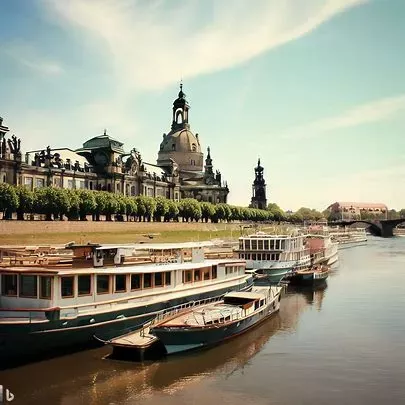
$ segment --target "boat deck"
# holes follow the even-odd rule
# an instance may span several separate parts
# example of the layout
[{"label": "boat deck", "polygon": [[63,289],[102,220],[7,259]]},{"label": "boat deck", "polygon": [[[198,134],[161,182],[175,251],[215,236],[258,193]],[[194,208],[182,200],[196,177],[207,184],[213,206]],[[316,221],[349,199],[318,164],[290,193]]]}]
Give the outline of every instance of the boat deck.
[{"label": "boat deck", "polygon": [[222,303],[215,305],[208,305],[197,310],[193,310],[171,318],[159,324],[159,326],[167,327],[180,326],[201,326],[234,320],[241,317],[243,309],[240,307],[233,305],[228,305]]},{"label": "boat deck", "polygon": [[120,346],[137,348],[141,348],[149,346],[159,339],[155,336],[149,333],[149,328],[142,330],[137,330],[133,332],[116,338],[111,341],[112,346]]}]

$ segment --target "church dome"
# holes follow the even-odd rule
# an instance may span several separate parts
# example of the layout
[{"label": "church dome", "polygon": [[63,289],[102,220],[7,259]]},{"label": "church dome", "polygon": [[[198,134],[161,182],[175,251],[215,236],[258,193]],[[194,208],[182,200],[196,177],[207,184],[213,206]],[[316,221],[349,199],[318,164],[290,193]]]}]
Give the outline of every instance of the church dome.
[{"label": "church dome", "polygon": [[160,152],[171,152],[173,151],[186,153],[193,152],[201,153],[200,143],[199,142],[198,135],[194,135],[189,129],[182,129],[177,131],[171,132],[167,135],[164,135],[163,140],[160,145]]}]

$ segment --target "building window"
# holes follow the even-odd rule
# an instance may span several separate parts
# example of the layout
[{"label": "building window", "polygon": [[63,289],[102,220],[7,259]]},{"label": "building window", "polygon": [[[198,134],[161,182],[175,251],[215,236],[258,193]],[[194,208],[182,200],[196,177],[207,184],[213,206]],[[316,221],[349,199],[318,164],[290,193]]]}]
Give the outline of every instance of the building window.
[{"label": "building window", "polygon": [[168,286],[166,285],[171,285],[171,272],[169,271],[170,272],[165,272],[165,285]]},{"label": "building window", "polygon": [[143,276],[143,288],[151,288],[152,286],[152,274],[150,273],[145,273]]},{"label": "building window", "polygon": [[40,276],[40,291],[39,295],[41,299],[51,299],[52,283],[52,277],[50,276]]},{"label": "building window", "polygon": [[127,280],[126,282],[127,277],[125,274],[115,275],[115,292],[126,292],[127,286],[126,287],[127,282]]},{"label": "building window", "polygon": [[74,297],[74,276],[63,276],[65,277],[61,277],[61,294],[62,298],[69,298]]},{"label": "building window", "polygon": [[91,275],[79,275],[78,278],[78,296],[84,296],[91,295]]},{"label": "building window", "polygon": [[197,149],[196,144],[193,143],[192,146],[192,151],[195,152],[196,152]]},{"label": "building window", "polygon": [[85,181],[80,181],[80,189],[85,189]]},{"label": "building window", "polygon": [[158,272],[156,273],[155,274],[154,285],[157,287],[163,286],[163,273],[159,272]]},{"label": "building window", "polygon": [[195,271],[194,269],[194,281],[199,282],[197,281],[201,281],[201,271],[200,269],[196,269]]},{"label": "building window", "polygon": [[38,298],[37,285],[37,276],[35,275],[21,275],[20,278],[20,297]]},{"label": "building window", "polygon": [[110,276],[108,275],[97,275],[97,294],[105,294],[110,292]]},{"label": "building window", "polygon": [[45,184],[45,183],[44,179],[40,178],[36,178],[36,182],[35,184],[36,188],[43,188]]},{"label": "building window", "polygon": [[174,144],[172,144],[172,151],[175,151],[176,149],[176,145]]},{"label": "building window", "polygon": [[131,290],[136,290],[141,288],[141,275],[139,274],[131,274]]},{"label": "building window", "polygon": [[93,182],[91,181],[90,180],[89,185],[90,190],[93,190]]},{"label": "building window", "polygon": [[5,296],[17,296],[17,275],[2,275],[1,279],[2,291],[2,295]]},{"label": "building window", "polygon": [[61,179],[59,177],[55,177],[54,180],[54,187],[58,188],[61,187]]},{"label": "building window", "polygon": [[67,182],[67,188],[69,189],[73,189],[75,185],[75,183],[73,179],[68,179]]}]

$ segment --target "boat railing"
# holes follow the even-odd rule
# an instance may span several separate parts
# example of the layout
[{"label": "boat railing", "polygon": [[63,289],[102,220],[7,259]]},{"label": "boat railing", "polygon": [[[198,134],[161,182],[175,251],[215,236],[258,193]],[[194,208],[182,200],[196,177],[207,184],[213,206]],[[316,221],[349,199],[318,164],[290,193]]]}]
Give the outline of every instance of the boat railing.
[{"label": "boat railing", "polygon": [[19,321],[25,321],[29,323],[38,322],[46,322],[50,320],[57,319],[59,316],[60,307],[54,307],[52,308],[9,308],[0,308],[0,324],[2,320],[7,322],[11,319],[15,319]]},{"label": "boat railing", "polygon": [[171,317],[181,312],[191,309],[191,308],[216,302],[223,300],[223,295],[218,295],[220,296],[211,297],[199,300],[193,301],[188,302],[171,307],[162,310],[157,313],[153,319],[146,322],[141,326],[140,330],[140,334],[143,338],[147,334],[150,327],[157,323],[162,321],[167,318]]}]

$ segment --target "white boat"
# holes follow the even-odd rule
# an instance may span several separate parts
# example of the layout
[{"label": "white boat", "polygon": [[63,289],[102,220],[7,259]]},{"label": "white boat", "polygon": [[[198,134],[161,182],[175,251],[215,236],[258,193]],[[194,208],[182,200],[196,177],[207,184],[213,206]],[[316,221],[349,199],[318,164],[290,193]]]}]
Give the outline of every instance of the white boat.
[{"label": "white boat", "polygon": [[344,249],[349,248],[366,245],[367,243],[367,236],[365,228],[355,228],[345,227],[343,231],[341,228],[330,229],[330,235],[333,241],[338,242],[338,249]]},{"label": "white boat", "polygon": [[306,235],[273,235],[262,232],[258,232],[248,236],[243,236],[239,238],[239,247],[236,251],[238,254],[239,259],[246,260],[246,269],[260,269],[268,276],[271,281],[278,282],[284,277],[296,270],[308,267],[311,263],[310,253],[305,244]]},{"label": "white boat", "polygon": [[72,245],[66,246],[73,251],[73,259],[70,267],[46,266],[25,266],[0,268],[0,366],[4,367],[16,360],[32,356],[41,357],[49,352],[61,352],[70,346],[87,345],[95,341],[94,336],[105,340],[137,328],[164,309],[185,303],[219,296],[231,291],[246,291],[252,287],[253,276],[245,273],[245,261],[237,259],[222,259],[208,260],[204,258],[205,243],[195,243],[171,244],[107,245]]}]

